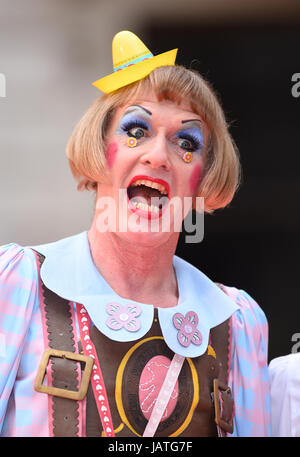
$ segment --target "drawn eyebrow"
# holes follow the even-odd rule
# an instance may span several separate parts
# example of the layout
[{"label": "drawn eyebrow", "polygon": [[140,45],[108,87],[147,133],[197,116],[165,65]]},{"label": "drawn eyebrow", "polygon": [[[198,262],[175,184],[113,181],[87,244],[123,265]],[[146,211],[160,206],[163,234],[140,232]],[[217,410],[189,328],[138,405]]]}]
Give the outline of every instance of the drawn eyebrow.
[{"label": "drawn eyebrow", "polygon": [[147,109],[140,105],[133,105],[129,107],[127,111],[126,109],[126,112],[131,111],[132,108],[139,108],[146,112],[149,116],[152,116],[152,112],[151,112]]},{"label": "drawn eyebrow", "polygon": [[199,119],[189,119],[185,120],[182,120],[182,124],[184,124],[190,122],[198,121],[199,122],[203,125],[203,122]]}]

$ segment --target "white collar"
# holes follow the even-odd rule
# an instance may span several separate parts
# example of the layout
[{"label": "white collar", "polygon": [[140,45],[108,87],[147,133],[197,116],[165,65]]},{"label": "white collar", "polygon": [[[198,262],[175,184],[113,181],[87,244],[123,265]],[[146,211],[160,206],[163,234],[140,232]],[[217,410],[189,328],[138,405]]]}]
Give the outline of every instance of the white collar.
[{"label": "white collar", "polygon": [[[148,332],[152,325],[154,314],[154,308],[152,304],[145,304],[122,298],[117,295],[101,275],[93,263],[86,231],[81,233],[49,244],[31,247],[45,256],[41,271],[41,278],[46,287],[60,296],[68,300],[83,304],[87,310],[94,324],[103,334],[115,341],[133,341],[141,338]],[[176,273],[179,291],[179,298],[177,306],[170,308],[158,308],[158,315],[162,333],[166,343],[172,351],[186,357],[196,357],[202,355],[207,349],[210,329],[225,321],[238,309],[238,305],[223,292],[219,287],[200,271],[179,257],[174,256],[173,265]],[[199,321],[194,327],[183,319],[189,311],[197,314]],[[123,326],[125,313],[124,309],[134,325],[134,331],[129,331]],[[195,344],[190,339],[196,328],[201,334],[202,340],[201,344]],[[182,345],[177,338],[183,328],[181,324],[185,327],[184,336],[188,341],[187,347]],[[123,312],[120,317],[116,309],[123,306]],[[176,313],[176,327],[173,318]]]}]

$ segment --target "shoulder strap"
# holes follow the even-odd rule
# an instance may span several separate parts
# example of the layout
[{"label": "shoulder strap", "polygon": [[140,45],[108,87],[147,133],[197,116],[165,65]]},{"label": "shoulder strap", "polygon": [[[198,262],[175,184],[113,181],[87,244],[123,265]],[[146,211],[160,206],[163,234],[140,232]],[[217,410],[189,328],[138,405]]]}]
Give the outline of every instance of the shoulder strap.
[{"label": "shoulder strap", "polygon": [[[228,433],[233,433],[233,425],[234,403],[231,393],[230,387],[228,385],[230,366],[232,333],[231,328],[232,322],[231,317],[218,326],[212,329],[210,334],[212,347],[213,347],[217,355],[218,367],[219,368],[217,377],[213,380],[213,394],[215,413],[215,419],[217,426],[219,435],[224,437]],[[217,284],[224,293],[226,293],[222,285],[221,284]]]},{"label": "shoulder strap", "polygon": [[[58,349],[70,352],[76,352],[73,324],[72,309],[70,302],[60,297],[45,287],[40,277],[39,283],[40,293],[40,304],[42,311],[45,345],[47,348]],[[68,437],[79,436],[79,402],[66,398],[49,395],[49,407],[52,414],[49,414],[50,424],[50,432],[53,436],[62,437]],[[51,369],[48,378],[48,383],[55,387],[76,391],[78,388],[79,382],[76,362],[56,357],[51,358]],[[39,269],[44,260],[44,256],[35,251],[38,261]]]},{"label": "shoulder strap", "polygon": [[229,378],[231,341],[231,319],[227,319],[227,320],[215,327],[211,329],[210,334],[210,343],[214,350],[216,354],[219,365],[219,370],[218,377],[222,382],[227,384]]}]

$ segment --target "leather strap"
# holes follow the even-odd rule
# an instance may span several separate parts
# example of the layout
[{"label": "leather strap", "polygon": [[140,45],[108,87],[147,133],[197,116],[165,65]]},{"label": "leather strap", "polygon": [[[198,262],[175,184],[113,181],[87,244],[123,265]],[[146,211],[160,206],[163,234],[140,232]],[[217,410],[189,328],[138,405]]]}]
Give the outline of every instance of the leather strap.
[{"label": "leather strap", "polygon": [[[227,435],[227,433],[232,433],[233,429],[232,421],[234,410],[234,404],[229,386],[228,385],[230,367],[231,347],[231,324],[232,326],[231,317],[224,322],[211,330],[211,343],[216,352],[219,363],[218,375],[214,379],[214,383],[212,396],[214,401],[215,416],[215,420],[217,424],[218,435],[223,437]],[[226,293],[222,286],[218,284],[219,287]],[[220,412],[216,415],[216,409]]]},{"label": "leather strap", "polygon": [[[46,340],[49,348],[75,352],[75,342],[72,319],[71,304],[66,300],[60,297],[45,287],[40,278],[40,296],[42,299],[40,305],[43,309],[44,313],[47,332],[47,336]],[[74,437],[79,435],[79,402],[73,400],[55,396],[51,396],[52,408],[52,432],[54,437]],[[64,389],[73,390],[77,391],[79,387],[78,370],[78,366],[76,362],[61,358],[51,358],[51,370],[52,386]],[[37,255],[40,267],[45,259],[39,252]]]}]

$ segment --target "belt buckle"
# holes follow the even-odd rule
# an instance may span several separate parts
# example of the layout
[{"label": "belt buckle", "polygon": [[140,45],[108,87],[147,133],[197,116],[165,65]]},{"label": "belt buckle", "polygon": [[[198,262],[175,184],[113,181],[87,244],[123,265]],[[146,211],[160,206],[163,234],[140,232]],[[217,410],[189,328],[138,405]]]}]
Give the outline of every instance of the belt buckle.
[{"label": "belt buckle", "polygon": [[[218,379],[214,379],[213,382],[214,401],[215,415],[215,421],[218,427],[219,427],[224,431],[231,434],[233,431],[233,400],[232,400],[230,387]],[[230,407],[231,413],[231,419],[228,421],[222,418],[222,411],[223,403],[222,392],[230,396],[232,404]],[[220,397],[219,393],[221,395],[221,399]]]},{"label": "belt buckle", "polygon": [[[49,348],[44,351],[42,358],[35,381],[34,388],[37,392],[45,393],[51,395],[74,400],[82,400],[86,395],[93,367],[94,361],[91,357],[84,355],[67,351],[53,349]],[[80,387],[78,391],[76,391],[65,389],[49,386],[44,385],[43,382],[46,374],[46,370],[51,356],[70,360],[80,362],[85,362],[85,367],[82,376]]]}]

